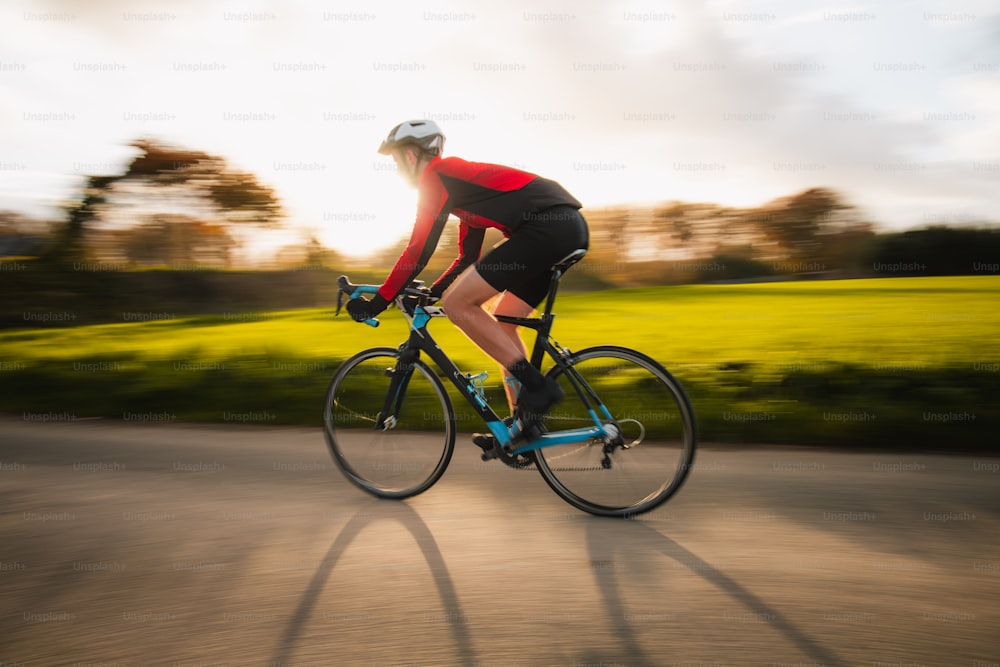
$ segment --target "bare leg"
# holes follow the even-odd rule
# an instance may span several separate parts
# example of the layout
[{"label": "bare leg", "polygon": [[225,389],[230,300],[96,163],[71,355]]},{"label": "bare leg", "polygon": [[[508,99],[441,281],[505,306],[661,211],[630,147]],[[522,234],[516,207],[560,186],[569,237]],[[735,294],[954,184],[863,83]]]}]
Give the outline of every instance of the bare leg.
[{"label": "bare leg", "polygon": [[[516,333],[516,327],[505,327],[481,306],[499,293],[478,274],[473,266],[460,275],[443,296],[442,303],[449,319],[465,333],[476,344],[503,367],[505,377],[508,369],[526,386],[519,396],[518,405],[533,422],[554,403],[562,398],[562,391],[554,381],[547,380],[527,362],[525,346]],[[511,295],[508,301],[505,295],[497,305],[508,309],[505,314],[530,311],[527,304]]]},{"label": "bare leg", "polygon": [[[504,292],[493,309],[494,315],[505,315],[515,317],[529,317],[534,309],[528,304],[512,293]],[[512,416],[516,405],[517,399],[516,387],[511,385],[510,381],[516,381],[505,367],[501,366],[501,373],[508,402]],[[521,357],[527,358],[528,354],[527,348],[518,333],[519,329],[516,325],[502,323],[498,323],[515,345],[519,348]]]},{"label": "bare leg", "polygon": [[444,294],[441,303],[449,319],[486,353],[505,368],[525,357],[525,348],[518,338],[516,343],[513,336],[489,313],[482,308],[482,304],[499,293],[480,276],[473,266],[460,275]]}]

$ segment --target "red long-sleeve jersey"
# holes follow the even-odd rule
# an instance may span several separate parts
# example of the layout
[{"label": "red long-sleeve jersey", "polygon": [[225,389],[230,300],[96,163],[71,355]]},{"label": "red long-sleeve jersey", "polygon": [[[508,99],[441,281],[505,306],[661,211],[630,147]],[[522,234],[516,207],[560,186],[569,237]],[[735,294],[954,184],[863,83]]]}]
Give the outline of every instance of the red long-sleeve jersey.
[{"label": "red long-sleeve jersey", "polygon": [[456,157],[434,157],[421,176],[418,185],[418,207],[412,233],[407,246],[377,293],[390,302],[423,270],[436,248],[445,224],[452,213],[459,219],[458,255],[450,267],[434,284],[440,293],[463,271],[479,259],[486,228],[497,228],[507,237],[532,214],[558,205],[568,205],[579,209],[583,206],[558,183],[521,170],[494,164],[470,162]]}]

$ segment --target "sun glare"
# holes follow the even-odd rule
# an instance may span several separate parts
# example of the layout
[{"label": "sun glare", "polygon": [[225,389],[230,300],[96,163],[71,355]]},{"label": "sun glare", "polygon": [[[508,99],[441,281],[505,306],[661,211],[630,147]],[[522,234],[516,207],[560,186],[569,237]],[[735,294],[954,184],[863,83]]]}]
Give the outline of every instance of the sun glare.
[{"label": "sun glare", "polygon": [[361,173],[352,183],[354,192],[340,201],[338,205],[323,209],[322,219],[317,220],[317,237],[320,242],[346,255],[360,257],[393,245],[411,233],[416,208],[416,192],[407,187],[393,171],[389,180],[384,176]]}]

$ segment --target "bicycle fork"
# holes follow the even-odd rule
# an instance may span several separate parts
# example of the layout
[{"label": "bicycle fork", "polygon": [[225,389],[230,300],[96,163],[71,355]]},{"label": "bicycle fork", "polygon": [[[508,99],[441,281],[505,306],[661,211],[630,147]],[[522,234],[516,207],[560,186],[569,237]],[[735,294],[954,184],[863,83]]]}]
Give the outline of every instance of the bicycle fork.
[{"label": "bicycle fork", "polygon": [[395,368],[385,370],[390,379],[390,384],[384,400],[381,412],[375,424],[375,430],[392,430],[398,422],[397,416],[415,367],[415,362],[419,357],[419,350],[405,346],[400,352]]}]

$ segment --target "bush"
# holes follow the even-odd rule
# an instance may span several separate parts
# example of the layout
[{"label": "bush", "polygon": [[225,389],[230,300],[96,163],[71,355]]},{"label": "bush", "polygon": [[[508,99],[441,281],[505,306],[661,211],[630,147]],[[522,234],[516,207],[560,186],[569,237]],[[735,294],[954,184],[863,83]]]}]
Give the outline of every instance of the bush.
[{"label": "bush", "polygon": [[769,277],[775,274],[771,265],[741,256],[720,254],[712,257],[697,274],[697,282],[733,281]]}]

